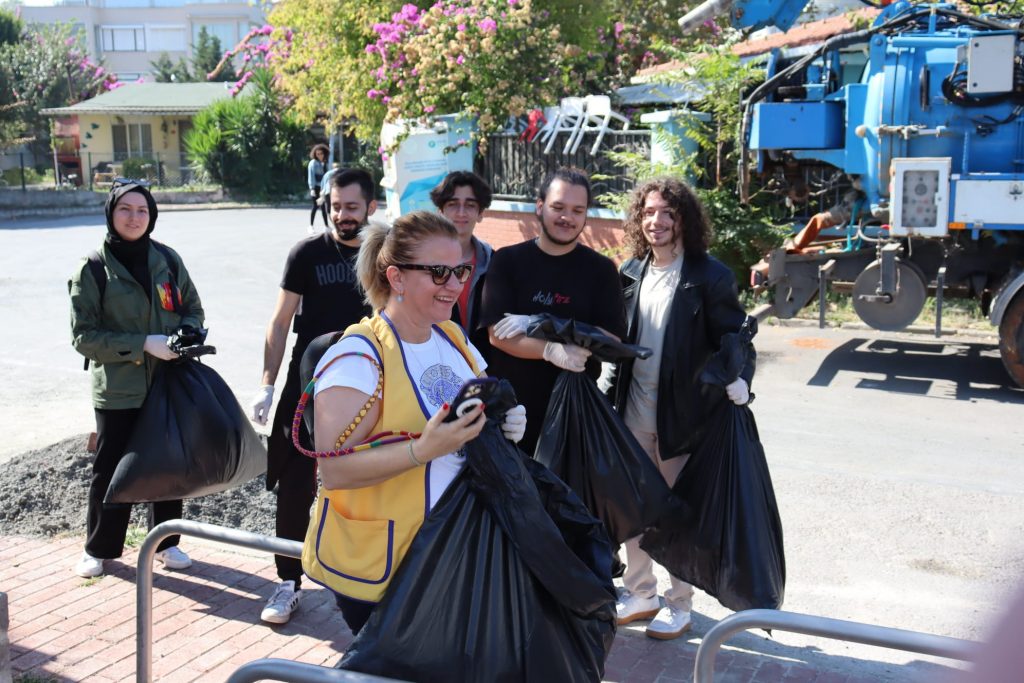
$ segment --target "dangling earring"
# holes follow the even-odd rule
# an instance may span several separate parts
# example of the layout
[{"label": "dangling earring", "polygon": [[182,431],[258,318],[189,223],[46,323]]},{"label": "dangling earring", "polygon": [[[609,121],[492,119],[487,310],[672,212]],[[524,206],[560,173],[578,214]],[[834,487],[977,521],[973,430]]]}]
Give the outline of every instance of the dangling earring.
[{"label": "dangling earring", "polygon": [[403,292],[399,291],[396,298],[397,302],[400,303],[404,301],[404,297]]}]

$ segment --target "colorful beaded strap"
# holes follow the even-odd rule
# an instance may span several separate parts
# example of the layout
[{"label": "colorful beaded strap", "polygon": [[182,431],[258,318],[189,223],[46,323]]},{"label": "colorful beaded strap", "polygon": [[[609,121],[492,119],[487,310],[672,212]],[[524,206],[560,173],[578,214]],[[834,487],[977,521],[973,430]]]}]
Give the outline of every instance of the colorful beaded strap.
[{"label": "colorful beaded strap", "polygon": [[[370,436],[365,442],[349,448],[341,448],[341,444],[347,440],[382,394],[384,380],[382,367],[375,358],[360,352],[349,352],[337,356],[330,361],[313,377],[304,390],[299,400],[293,420],[291,433],[293,445],[301,454],[315,458],[325,458],[338,457],[390,444],[418,438],[421,434],[402,431],[387,431]],[[304,413],[317,381],[336,360],[347,356],[357,356],[367,360],[378,370],[378,383],[370,397],[346,429],[339,437],[333,451],[312,451],[305,448],[300,444],[299,433]]]}]

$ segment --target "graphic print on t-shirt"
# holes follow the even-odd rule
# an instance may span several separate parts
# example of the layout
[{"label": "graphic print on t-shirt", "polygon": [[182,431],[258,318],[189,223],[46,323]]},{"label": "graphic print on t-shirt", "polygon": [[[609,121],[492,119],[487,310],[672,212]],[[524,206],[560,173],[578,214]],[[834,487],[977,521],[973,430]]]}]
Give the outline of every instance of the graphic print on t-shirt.
[{"label": "graphic print on t-shirt", "polygon": [[436,407],[440,407],[445,403],[452,403],[465,380],[455,373],[451,367],[441,364],[436,364],[427,368],[418,380],[418,384],[422,397]]},{"label": "graphic print on t-shirt", "polygon": [[533,302],[544,306],[563,305],[571,305],[572,301],[571,296],[554,292],[546,291],[538,291],[532,298]]}]

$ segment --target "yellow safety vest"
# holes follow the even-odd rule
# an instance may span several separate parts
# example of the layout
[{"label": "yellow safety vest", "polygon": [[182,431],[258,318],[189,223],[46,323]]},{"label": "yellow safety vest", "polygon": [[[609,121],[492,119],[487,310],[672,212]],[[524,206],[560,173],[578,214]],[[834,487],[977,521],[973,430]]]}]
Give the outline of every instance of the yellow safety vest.
[{"label": "yellow safety vest", "polygon": [[[429,511],[430,462],[372,486],[356,489],[329,490],[321,487],[304,543],[302,558],[303,571],[311,580],[347,597],[368,602],[379,601]],[[382,312],[346,328],[344,338],[355,336],[365,339],[374,350],[384,373],[380,417],[371,434],[393,431],[421,432],[430,416],[425,402],[409,373],[397,333]],[[463,331],[455,322],[446,321],[434,326],[463,356],[476,376],[480,373]]]}]

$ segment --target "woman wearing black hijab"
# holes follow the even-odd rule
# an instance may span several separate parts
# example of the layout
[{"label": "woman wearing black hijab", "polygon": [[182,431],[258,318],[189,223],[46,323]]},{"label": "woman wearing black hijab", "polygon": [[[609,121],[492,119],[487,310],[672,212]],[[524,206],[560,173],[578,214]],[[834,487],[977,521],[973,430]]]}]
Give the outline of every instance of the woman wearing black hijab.
[{"label": "woman wearing black hijab", "polygon": [[[97,445],[88,497],[87,536],[84,553],[74,569],[80,577],[94,577],[103,574],[105,560],[121,557],[132,506],[121,504],[106,505],[102,503],[114,472],[124,452],[158,364],[178,357],[167,345],[168,336],[184,325],[202,328],[204,315],[199,296],[177,252],[150,239],[158,213],[155,201],[146,187],[132,181],[114,184],[106,203],[107,234],[100,249],[80,263],[70,280],[72,342],[75,349],[89,360],[92,377],[92,395],[97,427]],[[178,535],[164,540],[158,547],[157,559],[172,569],[186,569],[192,562],[177,546]],[[153,503],[150,516],[152,525],[181,517],[183,506],[179,500]],[[104,276],[97,277],[100,266]]]}]

